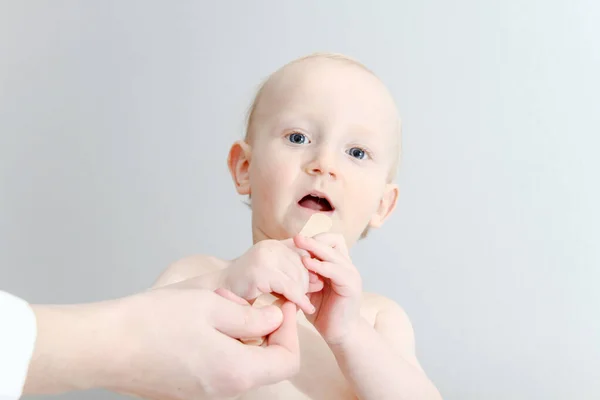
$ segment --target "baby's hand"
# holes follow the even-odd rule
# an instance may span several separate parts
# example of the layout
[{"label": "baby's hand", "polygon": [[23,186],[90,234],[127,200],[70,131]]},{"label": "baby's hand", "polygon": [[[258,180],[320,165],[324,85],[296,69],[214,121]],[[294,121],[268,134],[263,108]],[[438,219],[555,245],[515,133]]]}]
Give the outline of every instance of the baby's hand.
[{"label": "baby's hand", "polygon": [[293,241],[289,239],[284,241],[270,240],[261,241],[252,247],[242,256],[234,260],[224,272],[224,286],[243,299],[252,300],[264,293],[273,293],[280,294],[295,304],[307,314],[312,314],[315,310],[306,293],[322,290],[323,282],[307,270],[302,261],[302,254],[308,254],[295,248]]},{"label": "baby's hand", "polygon": [[308,318],[328,344],[341,344],[356,328],[360,319],[360,306],[362,295],[362,281],[358,271],[350,259],[344,238],[340,234],[323,233],[311,238],[297,236],[293,239],[297,247],[310,253],[314,258],[307,256],[302,257],[303,263],[307,269],[326,279],[323,290],[310,294],[312,302],[317,311]]}]

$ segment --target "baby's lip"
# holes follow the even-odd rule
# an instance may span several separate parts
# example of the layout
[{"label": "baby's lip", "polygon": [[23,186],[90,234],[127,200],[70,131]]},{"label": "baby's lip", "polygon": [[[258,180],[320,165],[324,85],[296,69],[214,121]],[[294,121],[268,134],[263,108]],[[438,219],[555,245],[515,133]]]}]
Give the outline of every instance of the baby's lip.
[{"label": "baby's lip", "polygon": [[298,200],[298,204],[302,203],[303,201],[313,197],[313,201],[316,201],[321,204],[323,208],[322,212],[331,212],[335,211],[335,207],[329,196],[322,192],[318,191],[310,191],[303,196]]}]

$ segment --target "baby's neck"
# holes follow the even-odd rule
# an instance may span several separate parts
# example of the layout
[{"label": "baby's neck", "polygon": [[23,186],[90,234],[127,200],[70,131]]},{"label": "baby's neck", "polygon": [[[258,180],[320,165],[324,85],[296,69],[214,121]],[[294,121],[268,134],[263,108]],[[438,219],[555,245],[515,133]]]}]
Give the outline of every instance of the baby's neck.
[{"label": "baby's neck", "polygon": [[254,245],[261,241],[270,239],[264,232],[259,229],[253,226],[252,231],[252,235],[253,245]]},{"label": "baby's neck", "polygon": [[253,245],[257,244],[259,242],[266,240],[283,240],[290,239],[290,237],[272,237],[266,234],[264,231],[257,227],[253,226],[252,231],[252,235]]}]

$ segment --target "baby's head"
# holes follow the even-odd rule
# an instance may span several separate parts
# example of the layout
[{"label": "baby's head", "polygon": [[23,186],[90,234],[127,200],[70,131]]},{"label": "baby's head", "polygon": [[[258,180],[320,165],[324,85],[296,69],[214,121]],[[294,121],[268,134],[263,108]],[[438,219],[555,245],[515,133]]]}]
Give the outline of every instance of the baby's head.
[{"label": "baby's head", "polygon": [[286,239],[298,233],[311,215],[318,211],[330,216],[334,222],[331,232],[342,233],[350,247],[370,228],[379,227],[389,216],[395,207],[398,196],[398,187],[393,181],[397,167],[401,147],[400,121],[393,98],[381,81],[361,64],[344,56],[329,54],[316,54],[293,61],[272,74],[260,88],[250,110],[245,140],[234,143],[229,154],[228,165],[239,194],[251,196],[253,238],[255,243],[265,239]]}]

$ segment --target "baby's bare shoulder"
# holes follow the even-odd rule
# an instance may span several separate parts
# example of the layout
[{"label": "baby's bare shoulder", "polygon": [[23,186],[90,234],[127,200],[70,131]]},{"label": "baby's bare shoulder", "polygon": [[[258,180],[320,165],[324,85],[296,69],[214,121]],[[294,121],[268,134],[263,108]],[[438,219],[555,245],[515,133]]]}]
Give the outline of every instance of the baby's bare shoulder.
[{"label": "baby's bare shoulder", "polygon": [[209,255],[200,254],[183,258],[170,264],[167,268],[158,278],[154,284],[153,287],[163,286],[179,282],[184,280],[193,278],[211,272],[226,268],[228,264],[228,261]]},{"label": "baby's bare shoulder", "polygon": [[390,309],[402,310],[402,308],[393,300],[389,298],[382,295],[367,292],[363,292],[362,299],[362,308],[369,309],[377,313],[380,311],[384,311]]},{"label": "baby's bare shoulder", "polygon": [[382,335],[396,351],[419,368],[420,368],[415,356],[415,338],[412,324],[407,314],[404,310],[398,303],[391,299],[381,295],[370,293],[363,293],[363,316],[372,315],[373,328]]},{"label": "baby's bare shoulder", "polygon": [[377,294],[363,292],[362,308],[375,316],[375,323],[385,324],[392,323],[397,326],[412,331],[412,325],[408,316],[402,307],[395,301],[387,297]]}]

